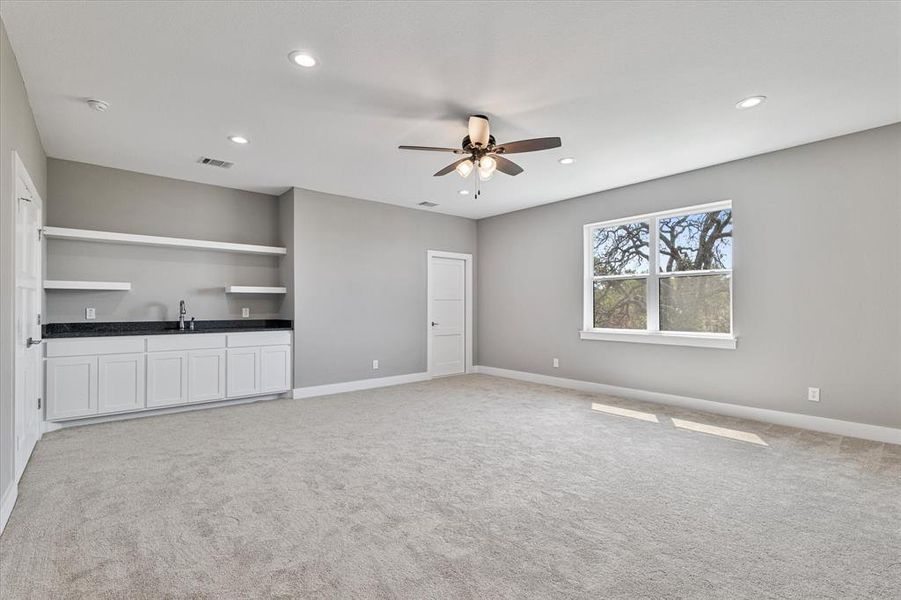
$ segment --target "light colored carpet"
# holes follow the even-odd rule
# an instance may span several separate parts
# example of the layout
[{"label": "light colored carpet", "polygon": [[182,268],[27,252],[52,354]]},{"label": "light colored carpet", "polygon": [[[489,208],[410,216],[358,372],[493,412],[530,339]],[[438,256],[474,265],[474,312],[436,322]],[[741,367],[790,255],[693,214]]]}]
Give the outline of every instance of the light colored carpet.
[{"label": "light colored carpet", "polygon": [[[20,486],[19,500],[0,543],[0,596],[6,598],[631,598],[901,598],[901,448],[476,375],[308,400],[276,401],[70,429],[48,434],[38,446]],[[674,426],[673,418],[753,434],[766,446]],[[593,402],[649,413],[658,422],[592,410]]]}]

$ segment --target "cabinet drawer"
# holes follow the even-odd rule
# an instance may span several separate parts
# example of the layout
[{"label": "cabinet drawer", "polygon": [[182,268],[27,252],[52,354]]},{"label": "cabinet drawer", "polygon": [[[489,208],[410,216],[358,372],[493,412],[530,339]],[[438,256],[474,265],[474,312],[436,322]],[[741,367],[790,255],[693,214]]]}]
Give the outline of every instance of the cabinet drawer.
[{"label": "cabinet drawer", "polygon": [[262,331],[258,332],[235,333],[227,335],[229,347],[245,347],[275,345],[291,345],[292,331]]},{"label": "cabinet drawer", "polygon": [[206,349],[225,348],[226,344],[226,336],[223,334],[189,334],[171,334],[156,336],[151,336],[147,338],[147,348],[148,352],[163,351],[191,350]]},{"label": "cabinet drawer", "polygon": [[89,355],[137,353],[144,352],[145,337],[127,336],[122,337],[77,338],[55,339],[45,340],[46,346],[46,357],[82,356]]}]

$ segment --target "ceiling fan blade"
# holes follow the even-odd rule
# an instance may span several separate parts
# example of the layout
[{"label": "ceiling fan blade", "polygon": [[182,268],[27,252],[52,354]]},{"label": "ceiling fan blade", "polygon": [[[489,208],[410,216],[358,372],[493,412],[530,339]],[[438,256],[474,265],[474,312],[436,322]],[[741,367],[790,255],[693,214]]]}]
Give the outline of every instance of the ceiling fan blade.
[{"label": "ceiling fan blade", "polygon": [[456,167],[460,164],[470,160],[468,157],[463,159],[458,160],[444,168],[434,174],[435,177],[439,176],[443,176],[452,172],[455,171]]},{"label": "ceiling fan blade", "polygon": [[496,162],[497,170],[511,176],[515,176],[523,172],[523,168],[511,161],[499,155],[492,155]]},{"label": "ceiling fan blade", "polygon": [[476,146],[487,147],[490,137],[489,126],[489,122],[487,117],[483,115],[470,115],[468,123],[468,132],[471,143]]},{"label": "ceiling fan blade", "polygon": [[545,150],[559,147],[562,145],[561,138],[557,137],[547,137],[545,138],[537,138],[533,139],[516,141],[498,145],[495,152],[505,154],[531,152]]},{"label": "ceiling fan blade", "polygon": [[451,152],[457,154],[462,154],[466,152],[462,149],[456,148],[434,147],[420,146],[416,146],[402,145],[397,148],[407,150],[431,151],[442,152]]}]

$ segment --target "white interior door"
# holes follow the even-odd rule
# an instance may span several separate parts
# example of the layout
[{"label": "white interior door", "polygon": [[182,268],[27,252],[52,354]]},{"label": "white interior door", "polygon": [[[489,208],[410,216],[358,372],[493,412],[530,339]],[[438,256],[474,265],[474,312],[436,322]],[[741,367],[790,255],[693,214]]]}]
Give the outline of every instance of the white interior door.
[{"label": "white interior door", "polygon": [[467,316],[467,263],[466,259],[430,255],[429,274],[429,348],[429,374],[433,376],[442,376],[466,373]]},{"label": "white interior door", "polygon": [[16,274],[15,307],[15,427],[16,431],[15,448],[16,479],[20,477],[41,434],[41,420],[43,389],[41,341],[42,267],[42,246],[40,232],[42,224],[42,202],[20,162],[16,161],[16,228],[15,251]]}]

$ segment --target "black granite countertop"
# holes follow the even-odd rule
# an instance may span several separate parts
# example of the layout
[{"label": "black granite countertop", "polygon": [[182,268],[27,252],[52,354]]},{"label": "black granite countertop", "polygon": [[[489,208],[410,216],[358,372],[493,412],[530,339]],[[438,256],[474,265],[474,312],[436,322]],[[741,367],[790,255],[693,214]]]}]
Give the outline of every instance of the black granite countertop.
[{"label": "black granite countertop", "polygon": [[125,336],[202,334],[207,333],[224,333],[292,330],[292,320],[269,319],[220,320],[195,321],[195,330],[186,329],[178,330],[178,321],[149,321],[78,323],[51,323],[43,325],[42,334],[44,339],[84,337]]}]

